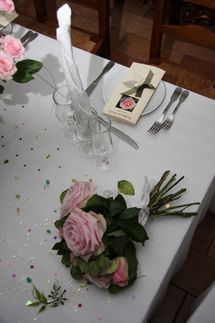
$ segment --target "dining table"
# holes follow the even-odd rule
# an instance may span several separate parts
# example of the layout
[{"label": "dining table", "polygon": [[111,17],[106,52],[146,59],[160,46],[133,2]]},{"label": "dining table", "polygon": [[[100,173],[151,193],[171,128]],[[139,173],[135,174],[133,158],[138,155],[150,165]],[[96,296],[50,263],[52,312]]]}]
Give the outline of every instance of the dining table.
[{"label": "dining table", "polygon": [[[63,124],[56,118],[53,100],[53,93],[56,87],[64,84],[65,80],[61,59],[61,51],[58,41],[40,33],[37,38],[26,47],[25,57],[41,61],[44,66],[29,83],[20,84],[10,80],[4,84],[5,89],[0,100],[0,290],[0,323],[60,323],[93,323],[97,322],[108,323],[146,323],[151,318],[166,292],[170,279],[180,268],[186,259],[192,238],[198,224],[202,220],[211,204],[215,191],[215,100],[189,91],[189,95],[177,113],[174,125],[168,130],[163,129],[156,134],[146,132],[160,115],[177,85],[163,81],[162,93],[163,101],[150,112],[141,117],[135,126],[112,119],[112,125],[124,132],[138,143],[139,149],[135,149],[113,134],[115,166],[110,171],[102,173],[94,168],[92,159],[84,158],[80,152],[80,145],[71,144],[64,141],[62,137]],[[166,169],[179,177],[184,176],[184,180],[178,184],[179,188],[186,187],[187,191],[180,200],[181,204],[199,202],[198,206],[192,206],[190,210],[197,211],[197,215],[186,218],[175,216],[149,219],[145,227],[149,238],[144,245],[137,244],[138,278],[131,286],[116,294],[111,294],[106,290],[93,285],[82,284],[72,278],[68,269],[62,265],[61,260],[52,247],[60,239],[54,223],[60,216],[60,193],[69,187],[74,179],[79,180],[91,179],[100,190],[113,190],[121,179],[131,181],[136,191],[142,191],[145,176],[157,182]],[[73,47],[74,57],[85,89],[98,75],[109,60]],[[55,308],[48,308],[37,315],[38,308],[26,306],[32,298],[32,283],[47,296],[56,280],[66,292],[67,302]],[[89,98],[92,106],[101,115],[105,104],[107,87],[118,80],[128,71],[128,67],[115,63],[112,69],[101,79]],[[13,34],[20,39],[28,30],[24,27],[14,24]]]}]

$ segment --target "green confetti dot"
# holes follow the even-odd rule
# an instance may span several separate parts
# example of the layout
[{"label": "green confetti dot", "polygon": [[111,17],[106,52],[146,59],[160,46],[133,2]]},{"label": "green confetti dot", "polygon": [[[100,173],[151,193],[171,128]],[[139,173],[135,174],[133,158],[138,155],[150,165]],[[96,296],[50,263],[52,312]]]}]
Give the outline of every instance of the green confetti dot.
[{"label": "green confetti dot", "polygon": [[48,229],[45,231],[49,234],[52,232],[50,231],[52,230]]},{"label": "green confetti dot", "polygon": [[29,277],[27,277],[26,280],[29,284],[30,283],[32,282],[32,279]]},{"label": "green confetti dot", "polygon": [[50,184],[50,180],[47,179],[45,182],[46,185],[49,185]]},{"label": "green confetti dot", "polygon": [[20,194],[16,194],[16,199],[19,200],[21,196]]}]

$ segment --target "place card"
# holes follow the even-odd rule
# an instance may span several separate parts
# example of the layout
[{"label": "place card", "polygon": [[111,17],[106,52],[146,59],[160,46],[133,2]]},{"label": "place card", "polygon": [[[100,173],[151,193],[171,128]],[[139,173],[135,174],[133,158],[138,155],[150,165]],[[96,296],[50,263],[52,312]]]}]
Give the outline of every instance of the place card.
[{"label": "place card", "polygon": [[18,15],[16,12],[10,13],[4,13],[6,12],[0,14],[0,30],[2,30],[8,25],[15,19],[19,16]]},{"label": "place card", "polygon": [[145,64],[137,63],[133,63],[126,74],[119,83],[111,97],[105,106],[103,112],[110,116],[132,124],[136,124],[141,114],[155,91],[165,72],[165,71],[157,67]]}]

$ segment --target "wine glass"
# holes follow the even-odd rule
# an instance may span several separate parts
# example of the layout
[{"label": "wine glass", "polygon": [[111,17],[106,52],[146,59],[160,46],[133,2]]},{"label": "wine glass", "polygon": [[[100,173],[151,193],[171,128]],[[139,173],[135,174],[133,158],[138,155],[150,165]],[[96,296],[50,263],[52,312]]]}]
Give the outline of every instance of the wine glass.
[{"label": "wine glass", "polygon": [[54,93],[53,94],[53,98],[55,105],[55,114],[58,120],[66,125],[64,128],[63,134],[63,138],[66,142],[74,144],[76,144],[80,142],[80,140],[77,135],[76,130],[75,119],[74,121],[75,108],[70,97],[70,94],[68,89],[67,86],[63,86],[57,89],[56,89]]},{"label": "wine glass", "polygon": [[77,135],[81,142],[80,143],[79,150],[82,156],[86,158],[91,158],[95,157],[95,154],[92,148],[92,132],[90,128],[89,127],[89,121],[93,114],[93,109],[90,108],[88,112],[82,109],[78,110],[74,115],[76,131]]},{"label": "wine glass", "polygon": [[106,172],[112,169],[114,165],[114,159],[112,154],[113,148],[113,144],[111,135],[110,130],[111,122],[109,118],[105,116],[101,117],[99,115],[95,116],[95,115],[90,119],[89,123],[89,127],[92,133],[92,148],[94,152],[97,157],[94,161],[94,167],[98,170],[102,172]]}]

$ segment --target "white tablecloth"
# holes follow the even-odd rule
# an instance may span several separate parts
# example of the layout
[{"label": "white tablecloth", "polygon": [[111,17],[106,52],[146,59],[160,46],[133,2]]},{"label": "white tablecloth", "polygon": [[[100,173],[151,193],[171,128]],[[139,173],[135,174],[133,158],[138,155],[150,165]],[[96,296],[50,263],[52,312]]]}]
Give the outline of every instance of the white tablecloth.
[{"label": "white tablecloth", "polygon": [[[161,106],[154,112],[140,119],[136,126],[131,126],[114,121],[114,124],[138,142],[140,149],[136,150],[120,140],[115,154],[116,162],[115,168],[109,173],[99,173],[94,169],[92,160],[81,157],[78,146],[65,143],[61,138],[62,124],[56,119],[53,109],[52,88],[37,76],[34,80],[24,85],[13,82],[7,82],[4,92],[12,95],[0,103],[0,197],[1,201],[0,252],[0,323],[62,322],[93,323],[97,322],[138,323],[145,322],[161,300],[170,279],[185,259],[193,234],[200,218],[204,216],[215,190],[214,182],[215,160],[214,142],[215,138],[215,101],[191,92],[187,100],[177,113],[175,125],[168,131],[161,131],[156,135],[147,134],[147,130],[160,114],[167,103],[175,86],[166,82],[167,95]],[[186,177],[182,186],[187,187],[187,193],[181,202],[185,203],[201,201],[198,217],[186,218],[161,218],[148,222],[146,227],[149,237],[144,247],[138,246],[137,254],[142,275],[131,287],[116,295],[111,295],[93,286],[81,289],[79,283],[73,280],[68,271],[60,262],[60,258],[50,251],[57,238],[53,222],[58,218],[60,205],[58,195],[71,184],[72,178],[83,179],[90,176],[95,183],[109,189],[122,179],[130,180],[136,188],[141,188],[145,175],[158,180],[163,172],[168,169]],[[27,49],[26,54],[29,58],[41,60],[51,73],[58,84],[64,80],[60,62],[60,50],[56,41],[41,34]],[[70,300],[64,305],[54,309],[48,309],[43,313],[36,316],[36,309],[25,307],[26,300],[31,299],[31,285],[25,281],[29,276],[37,287],[47,293],[56,278],[65,289]],[[85,87],[97,76],[106,62],[104,59],[74,48],[74,55]],[[103,79],[91,96],[92,106],[99,111],[103,110],[102,89],[106,85]],[[116,64],[113,71],[123,75],[126,71],[126,67]],[[43,69],[38,73],[51,83],[52,81],[47,70]],[[16,32],[18,36],[22,36],[25,30],[17,26]]]}]

